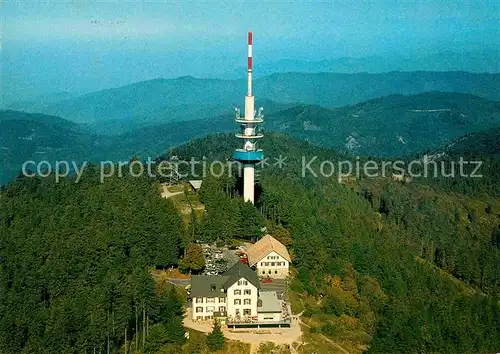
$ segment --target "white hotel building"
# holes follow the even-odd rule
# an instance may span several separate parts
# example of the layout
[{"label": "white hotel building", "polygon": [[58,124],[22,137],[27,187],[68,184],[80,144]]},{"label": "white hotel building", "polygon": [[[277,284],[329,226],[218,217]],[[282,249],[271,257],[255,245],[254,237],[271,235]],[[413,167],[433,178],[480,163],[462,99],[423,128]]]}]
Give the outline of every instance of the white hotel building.
[{"label": "white hotel building", "polygon": [[192,310],[192,316],[193,320],[204,320],[216,317],[243,318],[248,317],[252,318],[257,316],[257,309],[259,293],[259,280],[256,274],[245,264],[238,262],[225,273],[221,276],[193,276],[191,284]]},{"label": "white hotel building", "polygon": [[[283,309],[287,305],[279,299],[275,291],[261,291],[259,277],[282,278],[287,277],[290,261],[290,256],[285,246],[268,234],[247,250],[249,265],[239,262],[226,271],[223,275],[215,276],[193,276],[191,282],[192,314],[192,320],[210,320],[214,318],[224,318],[232,322],[279,322],[283,320]],[[256,272],[248,266],[255,266]]]}]

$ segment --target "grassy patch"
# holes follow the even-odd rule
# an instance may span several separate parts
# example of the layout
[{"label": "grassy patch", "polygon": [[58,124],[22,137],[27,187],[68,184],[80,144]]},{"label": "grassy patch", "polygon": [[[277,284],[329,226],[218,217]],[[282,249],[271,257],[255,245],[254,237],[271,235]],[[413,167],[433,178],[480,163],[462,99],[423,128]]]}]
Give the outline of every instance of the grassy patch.
[{"label": "grassy patch", "polygon": [[[203,214],[205,210],[204,204],[200,202],[198,194],[191,191],[181,193],[170,197],[169,200],[171,200],[182,215],[182,218],[186,226],[189,222],[191,213],[194,211],[196,215],[199,219]],[[180,191],[184,191],[183,189]]]},{"label": "grassy patch", "polygon": [[261,343],[259,347],[258,354],[291,354],[291,351],[288,345],[279,345],[275,344],[272,342],[264,342],[266,343]]},{"label": "grassy patch", "polygon": [[444,277],[448,279],[454,283],[462,294],[469,296],[472,296],[478,292],[479,290],[476,289],[462,281],[458,279],[444,270],[431,263],[424,259],[418,256],[415,256],[415,259],[420,263],[430,267],[436,270]]},{"label": "grassy patch", "polygon": [[309,354],[313,353],[322,354],[346,354],[346,350],[350,353],[359,353],[363,352],[359,349],[355,350],[352,348],[346,348],[344,343],[336,345],[330,340],[321,334],[313,331],[308,327],[302,325],[303,332],[302,341],[303,343],[295,347],[296,351],[301,354]]},{"label": "grassy patch", "polygon": [[189,354],[202,354],[206,353],[223,354],[250,354],[250,345],[239,341],[230,340],[226,339],[225,345],[223,349],[215,352],[211,352],[207,346],[206,339],[206,334],[192,329],[188,329],[189,333],[189,338],[182,348],[182,353]]},{"label": "grassy patch", "polygon": [[172,185],[167,187],[168,190],[173,193],[177,192],[181,192],[184,191],[184,186],[183,184],[180,184],[176,185]]},{"label": "grassy patch", "polygon": [[303,300],[301,295],[297,293],[290,291],[288,291],[286,297],[287,295],[287,300],[291,305],[292,313],[295,315],[300,313],[305,310],[305,308]]}]

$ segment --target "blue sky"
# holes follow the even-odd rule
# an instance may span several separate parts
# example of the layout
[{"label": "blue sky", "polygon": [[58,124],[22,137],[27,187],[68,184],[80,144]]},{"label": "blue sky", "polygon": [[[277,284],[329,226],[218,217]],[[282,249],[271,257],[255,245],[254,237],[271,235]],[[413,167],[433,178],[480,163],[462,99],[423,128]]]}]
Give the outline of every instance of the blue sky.
[{"label": "blue sky", "polygon": [[212,77],[244,64],[247,30],[254,30],[254,60],[272,61],[287,58],[311,60],[329,59],[347,56],[405,56],[449,50],[464,51],[486,48],[500,49],[500,1],[379,1],[367,2],[345,1],[315,3],[307,2],[209,2],[199,3],[183,1],[147,3],[143,2],[43,1],[21,2],[5,1],[1,9],[3,30],[2,37],[2,56],[4,96],[7,87],[11,94],[28,96],[38,94],[43,90],[53,91],[64,90],[79,92],[120,85],[156,77],[173,77],[190,74],[199,77]]}]

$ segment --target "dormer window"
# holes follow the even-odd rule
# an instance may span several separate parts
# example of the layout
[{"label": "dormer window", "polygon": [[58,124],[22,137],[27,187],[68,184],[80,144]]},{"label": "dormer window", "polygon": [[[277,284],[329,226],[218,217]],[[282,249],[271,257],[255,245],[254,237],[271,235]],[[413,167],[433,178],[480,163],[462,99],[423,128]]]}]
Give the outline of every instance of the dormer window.
[{"label": "dormer window", "polygon": [[216,291],[216,285],[215,284],[211,284],[211,290],[212,292]]}]

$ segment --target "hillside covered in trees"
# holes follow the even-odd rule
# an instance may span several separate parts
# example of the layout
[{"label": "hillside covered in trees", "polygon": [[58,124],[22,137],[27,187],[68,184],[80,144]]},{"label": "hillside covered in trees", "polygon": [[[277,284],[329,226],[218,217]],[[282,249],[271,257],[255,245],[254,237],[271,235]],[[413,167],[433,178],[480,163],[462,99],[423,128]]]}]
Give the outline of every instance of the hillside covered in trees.
[{"label": "hillside covered in trees", "polygon": [[[279,135],[267,134],[262,147],[271,160],[280,155],[287,156],[286,167],[269,166],[260,172],[261,194],[256,206],[266,218],[268,228],[286,244],[290,245],[297,274],[290,287],[306,304],[304,315],[315,330],[337,340],[347,340],[373,352],[487,352],[499,347],[500,319],[500,250],[498,243],[500,220],[500,204],[497,198],[465,188],[468,195],[450,192],[436,183],[416,180],[410,184],[387,178],[367,178],[339,183],[336,178],[316,178],[309,175],[301,177],[301,156],[318,156],[319,160],[339,161],[348,157]],[[231,191],[239,188],[236,180],[222,178],[214,179],[207,178],[201,192],[209,208],[207,215],[217,215],[221,229],[231,230],[234,223]],[[171,152],[183,158],[189,156],[226,159],[236,144],[235,139],[224,134],[192,142]]]},{"label": "hillside covered in trees", "polygon": [[24,178],[17,181],[1,192],[0,219],[0,353],[89,353],[110,350],[114,352],[133,337],[140,339],[145,332],[143,325],[147,320],[148,331],[151,336],[165,326],[168,336],[161,339],[166,343],[183,343],[184,330],[181,325],[181,299],[173,292],[155,290],[155,284],[149,272],[151,266],[176,264],[183,244],[183,231],[181,220],[172,204],[158,196],[157,186],[150,181],[131,178],[116,178],[100,185],[97,170],[89,171],[78,184],[68,178],[56,184],[53,179]]},{"label": "hillside covered in trees", "polygon": [[[317,177],[301,174],[301,156],[335,162],[350,157],[278,134],[267,133],[262,145],[271,163],[259,172],[258,201],[254,207],[241,201],[239,180],[231,175],[222,177],[206,176],[199,194],[208,211],[184,224],[171,202],[160,198],[156,178],[113,177],[100,184],[96,169],[87,172],[78,184],[70,177],[57,184],[51,178],[41,179],[20,178],[2,190],[0,256],[0,349],[6,353],[29,352],[89,352],[121,347],[126,339],[143,338],[143,318],[150,326],[145,342],[173,349],[182,345],[180,321],[182,300],[174,293],[157,291],[148,270],[156,265],[177,265],[188,242],[198,239],[228,243],[235,237],[254,240],[263,226],[290,248],[295,275],[290,284],[292,303],[303,303],[303,318],[312,330],[334,340],[347,342],[355,352],[494,352],[500,345],[500,227],[500,204],[498,198],[467,188],[462,192],[452,192],[437,183],[417,180],[407,183],[383,177],[338,180],[334,177]],[[237,143],[233,135],[217,134],[182,145],[165,156],[175,155],[182,159],[228,159]],[[271,162],[280,155],[288,157],[281,169]]]}]

